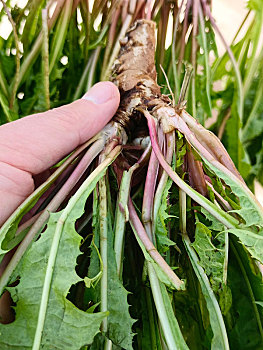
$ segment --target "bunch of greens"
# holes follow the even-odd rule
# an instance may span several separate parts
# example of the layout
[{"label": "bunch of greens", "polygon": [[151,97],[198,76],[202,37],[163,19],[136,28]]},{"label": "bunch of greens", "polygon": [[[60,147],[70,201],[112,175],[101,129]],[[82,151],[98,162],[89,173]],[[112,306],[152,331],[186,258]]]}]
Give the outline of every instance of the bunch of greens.
[{"label": "bunch of greens", "polygon": [[[209,1],[148,1],[140,0],[124,1],[32,0],[22,9],[3,2],[0,18],[7,16],[12,26],[12,32],[6,40],[0,38],[0,119],[3,123],[70,102],[80,97],[94,82],[111,78],[118,84],[121,92],[121,106],[115,118],[97,135],[55,166],[52,175],[13,213],[0,230],[0,246],[1,260],[5,255],[10,261],[0,279],[0,293],[10,292],[14,305],[15,319],[12,323],[0,326],[0,349],[230,349],[260,349],[263,345],[263,293],[260,267],[263,262],[263,210],[241,177],[245,178],[252,189],[255,176],[261,183],[262,135],[262,43],[260,39],[263,15],[260,0],[248,1],[249,12],[241,27],[247,29],[241,39],[228,47],[212,16]],[[136,85],[126,91],[122,87],[119,63],[128,51],[132,57],[136,42],[131,40],[143,28],[145,49],[154,48],[154,21],[157,27],[157,48],[155,57],[159,85],[163,86],[162,95],[155,81],[155,68],[150,67],[153,78],[142,72],[140,65],[135,66],[142,75]],[[202,126],[216,109],[217,117],[212,129],[222,140],[234,163],[217,137]],[[227,52],[218,58],[214,32],[220,34]],[[131,112],[126,106],[136,97],[137,103]],[[171,45],[166,49],[165,44],[168,35],[173,37]],[[221,81],[220,89],[215,90],[214,84]],[[19,225],[26,213],[28,220]],[[170,93],[173,101],[168,98],[164,93]]]}]

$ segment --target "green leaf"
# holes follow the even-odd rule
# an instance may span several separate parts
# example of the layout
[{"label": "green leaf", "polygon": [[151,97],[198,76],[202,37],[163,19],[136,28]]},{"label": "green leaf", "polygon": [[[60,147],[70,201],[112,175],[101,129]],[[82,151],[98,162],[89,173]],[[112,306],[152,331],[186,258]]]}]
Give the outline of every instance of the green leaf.
[{"label": "green leaf", "polygon": [[239,349],[244,350],[251,349],[255,350],[263,348],[263,333],[262,329],[263,311],[261,307],[257,306],[256,301],[263,302],[262,276],[256,264],[243,247],[237,242],[236,238],[232,236],[230,240],[230,253],[228,271],[228,285],[231,290],[232,296],[232,306],[225,318],[228,331],[231,349]]},{"label": "green leaf", "polygon": [[64,6],[60,16],[58,24],[57,23],[55,34],[51,45],[49,62],[50,60],[50,73],[54,68],[56,61],[60,58],[59,54],[60,56],[66,37],[70,20],[70,17],[72,9],[72,0],[69,0]]},{"label": "green leaf", "polygon": [[[34,243],[24,257],[19,268],[20,281],[17,287],[9,288],[13,298],[17,302],[16,311],[16,319],[12,324],[0,326],[1,337],[0,339],[1,349],[13,349],[15,345],[17,349],[31,349],[34,341],[40,336],[40,343],[43,350],[48,348],[63,349],[68,348],[78,350],[81,346],[91,343],[94,337],[99,331],[100,323],[108,313],[99,313],[91,314],[80,310],[66,299],[70,286],[81,280],[75,272],[76,260],[80,253],[79,248],[81,238],[75,230],[75,222],[83,213],[86,200],[100,177],[96,177],[84,191],[85,183],[70,201],[67,207],[61,212],[51,214],[47,229],[41,236],[39,240]],[[55,253],[54,269],[50,271],[50,262]],[[43,308],[43,299],[47,297],[47,309]],[[62,224],[62,231],[59,237],[58,231]],[[48,278],[49,274],[53,274],[48,285]],[[44,322],[42,326],[40,321]]]},{"label": "green leaf", "polygon": [[[195,232],[195,240],[192,245],[199,257],[200,261],[199,263],[203,268],[210,281],[213,291],[217,292],[223,283],[226,279],[225,274],[226,272],[224,268],[225,258],[226,254],[225,249],[229,247],[225,247],[225,240],[221,241],[220,240],[216,247],[212,242],[212,235],[211,231],[205,225],[200,222],[197,222]],[[224,233],[220,235],[224,236],[228,233]]]},{"label": "green leaf", "polygon": [[44,4],[44,0],[32,0],[34,1],[30,1],[29,7],[29,11],[27,19],[25,22],[25,27],[24,27],[22,36],[21,41],[23,42],[23,46],[25,51],[28,51],[32,42],[37,35],[39,31],[39,27],[41,27],[41,22],[39,21],[41,10]]},{"label": "green leaf", "polygon": [[231,111],[231,115],[226,124],[225,133],[227,149],[230,156],[243,178],[246,178],[251,168],[248,157],[245,150],[244,145],[241,141],[241,132],[242,124],[237,109],[237,100],[236,102],[237,97],[234,95],[233,97],[234,101],[232,102]]},{"label": "green leaf", "polygon": [[205,215],[206,219],[210,221],[212,225],[208,226],[208,229],[216,231],[220,231],[220,232],[224,230],[224,225],[222,223],[215,219],[213,215],[212,215],[206,210],[202,207],[201,208],[201,213]]},{"label": "green leaf", "polygon": [[[66,299],[70,287],[81,280],[75,272],[76,260],[80,252],[79,247],[81,239],[75,229],[75,220],[82,216],[87,198],[93,190],[97,183],[105,174],[107,168],[120,152],[120,147],[116,148],[106,158],[88,177],[69,201],[65,209],[60,212],[51,215],[47,228],[38,241],[34,242],[23,258],[19,270],[21,280],[18,287],[11,288],[12,296],[17,302],[15,322],[6,326],[0,327],[0,332],[4,332],[5,336],[1,340],[4,346],[17,342],[17,328],[21,329],[21,337],[24,339],[20,341],[23,350],[28,347],[38,350],[40,346],[47,347],[51,344],[59,349],[70,348],[76,350],[87,343],[91,343],[99,328],[101,322],[108,313],[100,313],[94,314],[86,313],[78,309]],[[27,324],[28,316],[32,325],[28,328]],[[75,327],[79,328],[77,332],[71,332]],[[87,332],[87,327],[90,327],[90,332]],[[34,263],[34,269],[31,268]]]},{"label": "green leaf", "polygon": [[191,242],[187,236],[183,236],[183,241],[192,265],[201,287],[203,295],[204,296],[209,314],[210,324],[213,332],[213,336],[211,346],[211,350],[220,349],[229,349],[228,339],[223,317],[220,310],[218,303],[210,285],[207,277],[202,267],[200,266],[198,257],[196,256],[195,252],[191,246]]},{"label": "green leaf", "polygon": [[160,288],[163,299],[164,305],[173,333],[176,340],[176,344],[179,350],[184,350],[189,349],[184,339],[180,329],[179,325],[172,308],[171,301],[169,297],[169,295],[165,286],[163,283],[160,283]]},{"label": "green leaf", "polygon": [[[176,289],[178,288],[174,283],[161,268],[153,259],[147,251],[137,234],[134,228],[133,227],[134,233],[146,260],[151,263],[160,281],[161,282],[171,289]],[[181,287],[181,290],[184,290],[185,287],[184,282]]]},{"label": "green leaf", "polygon": [[134,334],[132,331],[132,326],[135,321],[130,315],[129,310],[129,305],[127,299],[129,293],[124,287],[118,276],[117,272],[117,268],[114,249],[113,248],[113,232],[111,229],[108,239],[109,244],[108,245],[108,308],[109,312],[108,323],[108,335],[109,339],[113,341],[114,344],[119,346],[127,350],[133,350],[132,343]]},{"label": "green leaf", "polygon": [[182,134],[178,131],[177,133],[177,137],[178,137],[176,141],[176,170],[179,170],[184,162],[184,157],[186,153],[186,143]]},{"label": "green leaf", "polygon": [[205,163],[211,170],[231,188],[233,194],[237,196],[240,202],[241,209],[233,211],[242,217],[245,221],[247,226],[255,225],[258,226],[263,226],[263,211],[261,206],[254,196],[245,184],[244,184],[234,176],[231,175],[219,169],[214,165],[205,159],[203,158]]},{"label": "green leaf", "polygon": [[240,242],[244,245],[251,255],[254,258],[263,263],[263,230],[261,230],[257,233],[252,232],[248,229],[231,229],[227,231],[233,234],[237,237],[239,238]]},{"label": "green leaf", "polygon": [[199,71],[201,70],[200,67],[202,67],[202,72],[197,72],[196,77],[196,84],[199,88],[196,91],[197,97],[200,101],[203,108],[208,118],[212,115],[211,92],[210,94],[211,84],[211,69],[209,63],[209,49],[207,40],[213,41],[213,39],[209,38],[205,30],[205,21],[202,13],[200,10],[199,14],[200,32],[197,37],[200,47],[203,51],[203,53],[199,53],[197,57],[198,57],[197,62],[199,66]]},{"label": "green leaf", "polygon": [[[108,322],[108,331],[106,335],[114,344],[128,350],[132,350],[132,345],[133,335],[132,328],[134,321],[130,315],[129,310],[129,305],[127,299],[129,293],[124,287],[118,275],[113,242],[113,232],[112,227],[108,224],[108,232],[107,263],[107,288],[108,292],[107,297],[107,304],[109,313]],[[93,214],[93,227],[94,241],[97,247],[99,244],[99,232],[100,228],[98,199],[95,191],[94,191]],[[100,260],[97,252],[93,245],[89,270],[89,276],[94,278],[101,272],[100,264]],[[100,292],[98,287],[93,292],[95,301],[100,301]]]},{"label": "green leaf", "polygon": [[158,251],[161,254],[165,253],[169,248],[171,246],[176,246],[176,243],[171,240],[168,236],[168,232],[167,228],[169,220],[173,216],[168,214],[169,208],[168,201],[169,191],[173,183],[171,179],[169,177],[163,192],[160,205],[157,216],[155,222],[155,226],[154,224]]}]

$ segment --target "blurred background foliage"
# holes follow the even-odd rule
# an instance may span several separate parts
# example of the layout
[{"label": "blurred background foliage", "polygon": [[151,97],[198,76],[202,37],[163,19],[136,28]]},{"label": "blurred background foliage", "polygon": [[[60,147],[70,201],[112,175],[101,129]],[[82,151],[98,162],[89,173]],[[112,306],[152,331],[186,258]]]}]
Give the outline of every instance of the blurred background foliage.
[{"label": "blurred background foliage", "polygon": [[[163,88],[163,92],[169,94],[168,79],[176,104],[186,70],[191,67],[193,71],[187,95],[187,110],[202,124],[208,127],[219,136],[243,177],[252,190],[255,178],[263,185],[263,106],[262,102],[263,58],[262,21],[263,13],[262,0],[249,0],[246,4],[246,15],[231,44],[227,44],[230,38],[224,38],[212,15],[213,2],[206,0],[169,1],[119,0],[108,1],[104,0],[91,1],[87,0],[38,0],[24,1],[22,8],[7,1],[1,0],[0,22],[6,17],[12,25],[12,31],[7,38],[0,37],[0,124],[9,122],[26,115],[47,110],[80,98],[91,85],[100,80],[110,79],[112,64],[118,53],[119,47],[119,40],[132,22],[150,9],[150,17],[157,22],[157,39],[156,62],[159,83]],[[225,53],[218,55],[218,45],[223,45]],[[167,77],[163,74],[161,66],[165,72]]]}]

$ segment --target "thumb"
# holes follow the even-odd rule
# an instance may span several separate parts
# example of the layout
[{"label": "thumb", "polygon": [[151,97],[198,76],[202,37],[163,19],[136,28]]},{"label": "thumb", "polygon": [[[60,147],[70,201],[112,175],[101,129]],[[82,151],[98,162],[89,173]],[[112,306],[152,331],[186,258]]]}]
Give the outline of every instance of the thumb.
[{"label": "thumb", "polygon": [[113,83],[107,82],[102,82],[95,85],[85,94],[83,98],[72,103],[46,112],[29,116],[0,127],[0,138],[1,142],[0,153],[0,161],[19,169],[30,173],[34,175],[40,173],[54,164],[79,145],[83,143],[100,131],[113,116],[118,108],[120,99],[118,89]]}]

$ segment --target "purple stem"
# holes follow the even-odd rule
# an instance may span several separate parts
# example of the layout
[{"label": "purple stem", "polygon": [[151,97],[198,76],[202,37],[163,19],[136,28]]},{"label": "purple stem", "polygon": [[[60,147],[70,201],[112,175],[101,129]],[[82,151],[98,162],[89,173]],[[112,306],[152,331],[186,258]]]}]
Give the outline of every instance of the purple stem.
[{"label": "purple stem", "polygon": [[6,285],[8,282],[12,273],[16,267],[25,252],[33,240],[35,236],[44,225],[48,219],[50,215],[50,213],[56,211],[60,205],[79,180],[95,157],[100,153],[104,146],[106,141],[103,139],[99,139],[89,148],[67,181],[45,209],[38,219],[33,225],[23,240],[18,247],[16,251],[5,270],[1,278],[2,285]]},{"label": "purple stem", "polygon": [[[186,184],[170,166],[166,161],[158,145],[154,119],[149,112],[144,110],[143,112],[148,121],[148,125],[152,146],[155,153],[163,169],[167,172],[170,177],[177,185],[180,188],[187,194],[195,201],[201,205],[210,213],[214,216],[226,226],[232,228],[237,227],[235,226],[239,223],[228,214],[219,209],[211,202],[196,191]],[[176,128],[182,132],[180,127],[176,127]],[[173,117],[169,117],[169,119],[176,119]]]},{"label": "purple stem", "polygon": [[[159,209],[161,204],[162,196],[168,177],[167,171],[163,171],[162,175],[155,193],[154,204],[153,225],[153,231],[155,231],[155,227],[154,227]],[[167,163],[170,165],[172,162],[173,155],[175,150],[175,136],[174,132],[171,132],[166,134],[166,156],[165,158]]]},{"label": "purple stem", "polygon": [[208,193],[203,170],[202,162],[198,160],[196,160],[194,155],[191,150],[188,150],[186,154],[189,182],[191,186],[204,196],[207,197]]},{"label": "purple stem", "polygon": [[[144,224],[148,237],[156,244],[154,234],[152,231],[153,208],[153,206],[155,189],[158,173],[159,166],[159,162],[154,152],[152,152],[151,155],[148,167],[144,191],[142,210],[142,220]],[[163,144],[164,140],[164,136],[165,135],[161,134],[159,140],[159,144]]]},{"label": "purple stem", "polygon": [[44,211],[41,211],[30,218],[18,227],[17,232],[16,230],[15,236],[17,236],[26,229],[35,223],[40,216],[43,212]]},{"label": "purple stem", "polygon": [[206,129],[193,118],[190,114],[183,110],[180,116],[190,129],[196,136],[199,142],[203,147],[208,152],[219,162],[223,165],[244,183],[243,179],[236,168],[232,160],[228,154],[222,143],[218,138],[218,137],[211,132]]},{"label": "purple stem", "polygon": [[243,188],[246,193],[255,200],[256,203],[259,208],[262,208],[260,203],[257,200],[252,193],[247,187],[245,183],[231,171],[216,159],[214,157],[197,139],[193,132],[189,129],[185,121],[178,115],[169,119],[171,124],[183,134],[186,138],[189,143],[197,150],[201,157],[205,159],[218,169],[230,177]]},{"label": "purple stem", "polygon": [[183,287],[184,283],[184,282],[179,279],[178,277],[170,267],[165,261],[159,253],[149,238],[136,212],[132,202],[131,198],[129,198],[128,206],[129,212],[129,219],[132,226],[136,232],[139,238],[144,246],[146,250],[152,258],[169,278],[177,289],[179,290]]}]

